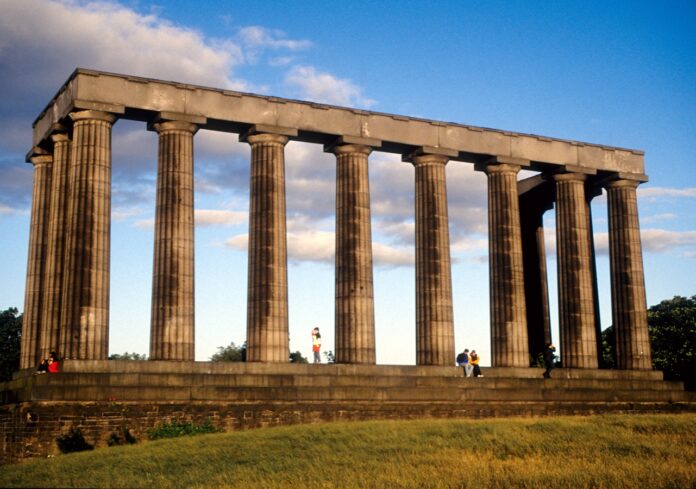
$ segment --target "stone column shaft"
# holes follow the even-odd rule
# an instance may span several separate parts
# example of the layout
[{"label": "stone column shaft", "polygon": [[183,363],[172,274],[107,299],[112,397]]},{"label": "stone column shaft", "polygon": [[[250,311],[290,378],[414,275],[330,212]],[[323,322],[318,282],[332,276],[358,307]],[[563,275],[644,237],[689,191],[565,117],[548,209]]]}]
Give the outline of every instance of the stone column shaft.
[{"label": "stone column shaft", "polygon": [[372,256],[369,184],[368,171],[368,156],[371,151],[370,147],[359,145],[343,145],[332,148],[337,157],[336,198],[336,246],[335,309],[336,361],[340,363],[376,364],[375,343]]},{"label": "stone column shaft", "polygon": [[288,140],[286,136],[274,134],[255,134],[245,137],[251,146],[251,172],[249,236],[247,328],[247,362],[289,362],[286,214],[284,148]]},{"label": "stone column shaft", "polygon": [[588,227],[587,204],[585,194],[585,175],[575,173],[555,174],[556,185],[557,207],[556,213],[557,227],[558,280],[559,300],[559,326],[561,338],[563,366],[567,368],[598,368],[596,343],[593,280],[591,266],[590,236]]},{"label": "stone column shaft", "polygon": [[52,135],[53,145],[53,165],[50,196],[51,200],[48,223],[48,232],[45,268],[45,277],[43,289],[41,338],[39,348],[39,358],[47,358],[51,351],[59,351],[61,306],[63,273],[65,249],[66,221],[68,196],[68,173],[70,154],[70,140],[67,134],[60,133]]},{"label": "stone column shaft", "polygon": [[68,359],[108,359],[109,302],[110,230],[111,192],[111,129],[116,116],[104,112],[88,110],[70,114],[73,120],[73,140],[69,173],[69,197],[65,257],[59,355]]},{"label": "stone column shaft", "polygon": [[44,261],[46,256],[49,212],[52,165],[53,157],[49,155],[39,155],[30,158],[34,168],[31,217],[24,308],[22,327],[20,362],[20,368],[35,368],[39,362],[39,345],[41,334],[42,291],[44,284]]},{"label": "stone column shaft", "polygon": [[445,156],[425,154],[412,157],[412,162],[415,166],[416,234],[416,318],[417,340],[416,345],[418,365],[439,365],[446,366],[454,364],[454,335],[451,270],[445,166],[448,160]]},{"label": "stone column shaft", "polygon": [[608,200],[610,261],[613,324],[616,334],[616,346],[617,368],[622,369],[652,369],[652,362],[648,331],[646,298],[636,192],[638,182],[625,180],[615,180],[606,185]]},{"label": "stone column shaft", "polygon": [[194,248],[194,179],[193,136],[198,126],[187,122],[169,121],[152,125],[159,135],[157,188],[155,226],[150,348],[150,359],[155,360],[195,361]]},{"label": "stone column shaft", "polygon": [[529,358],[521,236],[519,202],[516,177],[521,166],[506,164],[493,164],[486,167],[488,178],[490,298],[491,332],[492,365],[498,367],[529,367]]}]

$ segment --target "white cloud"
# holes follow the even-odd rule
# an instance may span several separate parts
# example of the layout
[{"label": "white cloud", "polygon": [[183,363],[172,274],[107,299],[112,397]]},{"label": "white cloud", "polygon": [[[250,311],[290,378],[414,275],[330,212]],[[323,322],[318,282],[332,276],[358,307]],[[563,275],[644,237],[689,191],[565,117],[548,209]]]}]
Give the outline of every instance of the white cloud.
[{"label": "white cloud", "polygon": [[[644,253],[667,253],[682,250],[682,256],[690,256],[696,252],[696,231],[673,231],[658,229],[643,229],[641,232],[641,239],[642,249]],[[607,255],[609,251],[609,240],[607,231],[599,233],[594,233],[594,238],[595,250],[597,254]],[[555,228],[545,227],[545,242],[548,255],[555,258],[556,250],[556,241]]]},{"label": "white cloud", "polygon": [[349,80],[338,78],[329,73],[317,71],[313,66],[294,66],[287,74],[285,78],[286,84],[297,91],[300,98],[307,99],[317,102],[346,106],[352,106],[368,108],[374,105],[375,101],[364,97],[360,88]]},{"label": "white cloud", "polygon": [[637,191],[639,197],[643,198],[656,197],[696,197],[696,187],[684,188],[683,189],[664,187],[639,187]]},{"label": "white cloud", "polygon": [[239,30],[238,35],[246,49],[247,56],[254,56],[262,49],[298,51],[308,49],[314,44],[308,40],[297,40],[285,39],[285,32],[278,30],[273,30],[260,26],[248,26]]},{"label": "white cloud", "polygon": [[241,224],[247,221],[248,213],[239,211],[204,209],[195,209],[195,225],[200,227],[221,226],[231,226]]}]

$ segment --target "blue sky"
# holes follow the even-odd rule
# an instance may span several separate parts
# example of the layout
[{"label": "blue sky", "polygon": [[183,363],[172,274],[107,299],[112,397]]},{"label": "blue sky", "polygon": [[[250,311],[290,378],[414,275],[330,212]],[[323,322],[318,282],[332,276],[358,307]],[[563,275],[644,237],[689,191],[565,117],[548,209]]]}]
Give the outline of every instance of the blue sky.
[{"label": "blue sky", "polygon": [[[32,168],[22,161],[31,144],[31,123],[75,68],[82,67],[488,127],[644,150],[649,183],[638,189],[648,305],[676,295],[695,295],[696,241],[696,4],[692,1],[633,2],[303,1],[158,1],[97,2],[33,0],[0,0],[0,258],[4,277],[0,284],[0,309],[23,306]],[[246,251],[249,148],[232,135],[200,131],[196,136],[196,359],[206,361],[219,345],[244,342],[246,314]],[[110,352],[148,352],[157,136],[140,123],[120,121],[114,126],[111,306]],[[324,333],[325,349],[333,349],[334,157],[309,144],[291,143],[286,148],[291,350],[311,354],[310,330],[318,325]],[[391,155],[372,153],[370,166],[375,272],[375,302],[378,363],[411,364],[415,362],[415,274],[413,264],[413,168]],[[489,360],[486,178],[466,163],[452,162],[447,168],[457,349],[477,348],[485,365]],[[603,327],[611,325],[606,203],[603,195],[592,202]],[[554,211],[545,215],[553,328],[557,325],[555,264]]]}]

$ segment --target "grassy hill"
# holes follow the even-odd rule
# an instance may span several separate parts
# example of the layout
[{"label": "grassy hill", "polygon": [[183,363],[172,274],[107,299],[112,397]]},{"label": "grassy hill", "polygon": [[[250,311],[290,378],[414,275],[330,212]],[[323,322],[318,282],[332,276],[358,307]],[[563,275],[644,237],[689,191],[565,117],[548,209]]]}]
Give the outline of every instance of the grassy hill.
[{"label": "grassy hill", "polygon": [[661,488],[696,487],[696,414],[676,415],[607,415],[529,419],[384,421],[306,425],[178,438],[103,449],[28,462],[0,468],[0,487],[117,487],[208,488],[212,487],[269,488],[483,488],[534,487],[572,488],[585,487],[627,488],[640,487]]}]

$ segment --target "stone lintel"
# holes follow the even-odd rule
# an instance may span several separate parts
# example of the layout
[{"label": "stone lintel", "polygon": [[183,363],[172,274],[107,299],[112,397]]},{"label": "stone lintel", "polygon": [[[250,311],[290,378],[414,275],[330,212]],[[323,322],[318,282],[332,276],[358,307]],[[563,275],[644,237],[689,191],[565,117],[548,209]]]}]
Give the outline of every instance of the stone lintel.
[{"label": "stone lintel", "polygon": [[382,141],[380,151],[402,155],[416,148],[429,146],[455,149],[460,155],[454,159],[472,163],[484,161],[492,156],[515,157],[530,160],[535,167],[543,168],[566,165],[576,165],[611,172],[644,173],[644,157],[641,151],[481,127],[368,111],[298,100],[291,100],[160,80],[81,69],[77,69],[34,122],[33,145],[44,145],[49,136],[51,123],[61,121],[76,107],[85,103],[75,101],[90,101],[89,108],[108,110],[126,108],[121,118],[146,121],[158,112],[188,113],[207,116],[208,122],[203,128],[241,134],[254,125],[268,125],[297,129],[298,135],[293,140],[326,145],[339,135],[374,138]]},{"label": "stone lintel", "polygon": [[413,163],[414,158],[422,156],[444,156],[449,158],[455,158],[459,156],[459,152],[453,149],[441,147],[427,146],[423,146],[418,148],[414,151],[409,154],[402,155],[402,162]]},{"label": "stone lintel", "polygon": [[337,146],[349,145],[353,145],[366,146],[372,148],[376,148],[381,147],[382,141],[378,139],[361,137],[348,136],[340,136],[330,143],[324,145],[324,152],[333,152]]},{"label": "stone lintel", "polygon": [[298,136],[298,130],[294,128],[261,124],[256,124],[252,126],[245,132],[239,135],[239,142],[247,142],[248,137],[257,134],[270,134],[286,136],[291,138]]},{"label": "stone lintel", "polygon": [[107,103],[90,101],[86,100],[75,100],[73,104],[74,109],[79,110],[92,110],[113,113],[111,114],[117,115],[121,115],[125,114],[125,106],[118,104],[111,104]]}]

